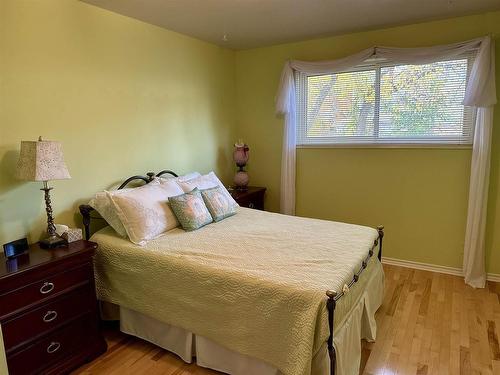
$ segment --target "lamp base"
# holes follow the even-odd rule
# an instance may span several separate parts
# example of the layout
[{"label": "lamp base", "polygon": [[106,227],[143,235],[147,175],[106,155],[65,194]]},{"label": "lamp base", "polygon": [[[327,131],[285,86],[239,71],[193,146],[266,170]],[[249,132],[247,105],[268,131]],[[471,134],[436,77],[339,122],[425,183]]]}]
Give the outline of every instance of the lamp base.
[{"label": "lamp base", "polygon": [[67,242],[62,238],[55,235],[52,235],[47,238],[40,241],[39,244],[41,248],[46,249],[51,249],[59,247],[67,246]]}]

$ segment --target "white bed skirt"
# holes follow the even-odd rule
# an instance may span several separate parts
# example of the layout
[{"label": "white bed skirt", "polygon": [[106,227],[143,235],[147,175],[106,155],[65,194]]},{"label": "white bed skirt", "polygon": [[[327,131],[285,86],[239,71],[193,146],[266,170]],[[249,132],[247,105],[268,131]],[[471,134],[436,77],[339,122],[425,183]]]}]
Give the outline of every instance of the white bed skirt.
[{"label": "white bed skirt", "polygon": [[[178,355],[184,362],[191,363],[194,357],[198,365],[230,374],[239,375],[278,375],[282,374],[277,368],[261,360],[244,355],[224,347],[204,337],[194,334],[187,330],[164,323],[145,315],[122,306],[117,309],[109,304],[104,303],[101,310],[103,319],[110,320],[120,319],[120,331],[141,338]],[[358,375],[361,357],[361,338],[370,341],[375,340],[376,330],[375,313],[382,303],[384,288],[384,276],[381,264],[378,262],[377,268],[371,276],[366,289],[341,326],[335,328],[334,344],[336,351],[336,375]],[[311,370],[311,375],[330,375],[330,363],[326,341],[313,359]]]}]

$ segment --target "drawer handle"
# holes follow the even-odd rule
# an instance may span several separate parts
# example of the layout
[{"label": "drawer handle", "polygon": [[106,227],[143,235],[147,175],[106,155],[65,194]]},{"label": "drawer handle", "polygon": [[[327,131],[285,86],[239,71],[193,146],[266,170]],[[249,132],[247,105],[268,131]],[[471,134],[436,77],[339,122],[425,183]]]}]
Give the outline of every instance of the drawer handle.
[{"label": "drawer handle", "polygon": [[54,288],[54,284],[51,282],[45,282],[40,289],[40,293],[43,294],[47,294],[51,292]]},{"label": "drawer handle", "polygon": [[255,206],[253,202],[252,202],[250,203],[249,203],[248,207],[250,208],[254,208]]},{"label": "drawer handle", "polygon": [[59,350],[61,346],[62,345],[58,342],[51,342],[47,348],[47,352],[48,354],[52,354]]},{"label": "drawer handle", "polygon": [[47,323],[51,322],[56,319],[58,315],[56,311],[49,310],[44,314],[43,319],[44,322]]}]

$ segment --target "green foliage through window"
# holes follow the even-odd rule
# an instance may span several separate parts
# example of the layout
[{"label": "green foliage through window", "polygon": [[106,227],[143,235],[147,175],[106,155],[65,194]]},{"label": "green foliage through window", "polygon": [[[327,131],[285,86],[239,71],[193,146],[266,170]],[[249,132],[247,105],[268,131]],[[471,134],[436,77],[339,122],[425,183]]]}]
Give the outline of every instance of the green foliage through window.
[{"label": "green foliage through window", "polygon": [[314,76],[300,73],[297,78],[298,144],[351,143],[472,143],[474,113],[472,108],[462,106],[472,56],[467,56],[459,59],[438,62],[422,65],[385,65],[379,62],[364,66],[352,71]]}]

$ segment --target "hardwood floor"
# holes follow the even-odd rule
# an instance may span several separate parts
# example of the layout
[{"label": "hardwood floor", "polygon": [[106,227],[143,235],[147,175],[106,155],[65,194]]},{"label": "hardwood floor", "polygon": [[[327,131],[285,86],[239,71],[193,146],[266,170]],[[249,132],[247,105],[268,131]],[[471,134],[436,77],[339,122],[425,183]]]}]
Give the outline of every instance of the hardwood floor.
[{"label": "hardwood floor", "polygon": [[[490,282],[486,289],[476,290],[465,285],[462,278],[448,275],[384,265],[386,277],[386,291],[383,304],[377,313],[378,334],[376,343],[363,342],[361,374],[413,374],[418,375],[441,374],[500,374],[500,284]],[[125,335],[113,328],[106,333],[109,348],[107,353],[78,370],[73,374],[149,374],[184,375],[191,374],[206,375],[219,373],[198,367],[194,364],[186,364],[176,356],[147,342]]]}]

